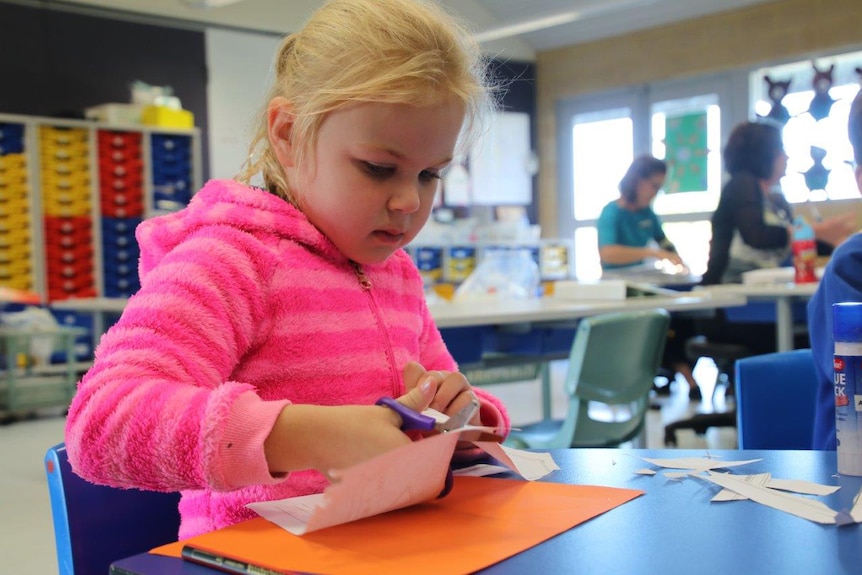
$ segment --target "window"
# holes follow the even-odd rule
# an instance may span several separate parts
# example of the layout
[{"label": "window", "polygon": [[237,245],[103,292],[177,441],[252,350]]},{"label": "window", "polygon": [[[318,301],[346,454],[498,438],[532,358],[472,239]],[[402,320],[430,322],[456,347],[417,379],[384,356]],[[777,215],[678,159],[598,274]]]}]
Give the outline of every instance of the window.
[{"label": "window", "polygon": [[[862,51],[759,69],[752,72],[750,78],[753,96],[752,106],[757,116],[772,118],[783,125],[783,139],[788,158],[787,173],[780,183],[786,198],[793,203],[858,197],[852,164],[853,154],[847,135],[847,123],[850,104],[858,91],[860,78],[854,68],[862,66]],[[775,91],[770,98],[770,85]]]},{"label": "window", "polygon": [[648,152],[669,162],[670,169],[665,191],[656,198],[654,209],[663,221],[664,230],[694,274],[699,274],[706,270],[711,229],[708,221],[717,204],[721,186],[721,146],[728,119],[722,115],[722,103],[728,101],[728,76],[718,76],[705,79],[678,81],[627,91],[580,98],[558,104],[560,165],[559,228],[561,237],[574,237],[574,271],[577,279],[586,280],[602,277],[595,225],[603,206],[619,197],[618,184],[635,155]]},{"label": "window", "polygon": [[[633,143],[631,109],[623,108],[576,116],[572,130],[572,158],[574,190],[584,190],[584,194],[572,194],[575,220],[596,221],[605,205],[619,196],[618,188],[611,183],[619,180],[633,159]],[[598,253],[596,227],[580,227],[575,230],[575,273],[578,278],[591,279],[601,277],[601,268]]]},{"label": "window", "polygon": [[[721,185],[721,116],[717,93],[657,102],[651,106],[651,154],[668,162],[669,170],[664,190],[655,198],[653,209],[664,221],[673,214],[694,214],[714,211],[718,203]],[[679,222],[665,221],[662,229],[678,249],[680,256],[694,274],[702,274],[706,269],[712,228],[707,220],[692,222]]]}]

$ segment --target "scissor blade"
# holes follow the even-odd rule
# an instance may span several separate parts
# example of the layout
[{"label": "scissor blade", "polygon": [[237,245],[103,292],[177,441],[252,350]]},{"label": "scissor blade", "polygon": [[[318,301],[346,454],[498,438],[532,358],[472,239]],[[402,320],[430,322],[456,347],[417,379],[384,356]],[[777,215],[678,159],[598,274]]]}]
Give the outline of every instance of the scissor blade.
[{"label": "scissor blade", "polygon": [[473,397],[470,403],[466,405],[460,410],[448,418],[448,420],[441,424],[438,424],[438,428],[442,431],[450,431],[459,429],[467,425],[474,415],[478,410],[480,406],[478,399]]}]

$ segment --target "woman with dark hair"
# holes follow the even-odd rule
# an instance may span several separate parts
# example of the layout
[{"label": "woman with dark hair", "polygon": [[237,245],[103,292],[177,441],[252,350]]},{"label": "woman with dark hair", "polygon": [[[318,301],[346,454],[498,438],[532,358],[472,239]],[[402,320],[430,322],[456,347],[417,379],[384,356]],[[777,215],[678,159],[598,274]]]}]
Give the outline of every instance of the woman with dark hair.
[{"label": "woman with dark hair", "polygon": [[[790,259],[794,216],[792,208],[783,195],[778,183],[785,174],[787,160],[780,129],[773,124],[764,122],[746,122],[736,126],[730,135],[723,152],[725,168],[731,177],[722,189],[718,206],[712,217],[712,237],[707,270],[702,279],[704,285],[741,282],[741,273],[751,270],[783,266]],[[715,317],[697,321],[697,331],[712,342],[742,344],[755,354],[769,353],[776,350],[774,327],[767,323],[729,322],[723,310],[716,310]],[[843,215],[817,222],[810,222],[818,242],[819,251],[827,253],[830,247],[839,243],[852,232],[851,220]],[[796,347],[807,347],[806,335],[797,338]]]},{"label": "woman with dark hair", "polygon": [[[603,270],[616,270],[645,263],[648,259],[667,260],[674,264],[683,264],[676,250],[663,231],[661,222],[650,205],[664,184],[668,168],[664,161],[645,154],[636,158],[631,164],[619,184],[620,198],[608,203],[602,211],[597,224],[599,254]],[[690,322],[684,318],[672,317],[662,364],[664,369],[682,375],[689,385],[689,398],[701,399],[701,392],[692,372],[692,366],[686,357],[684,347],[686,339],[693,334]]]},{"label": "woman with dark hair", "polygon": [[[736,126],[730,135],[723,153],[725,167],[730,176],[722,191],[718,206],[712,217],[712,236],[708,266],[702,280],[704,285],[741,282],[741,273],[761,268],[780,267],[790,257],[794,214],[778,185],[785,173],[787,161],[780,129],[771,123],[761,122],[746,122]],[[852,230],[846,217],[839,217],[811,223],[817,239],[829,245],[838,245]]]},{"label": "woman with dark hair", "polygon": [[650,205],[665,182],[667,167],[666,162],[645,154],[635,159],[619,183],[620,197],[604,206],[597,223],[599,254],[603,270],[615,269],[642,264],[649,258],[668,260],[675,264],[683,264],[674,246],[665,235],[660,221]]}]

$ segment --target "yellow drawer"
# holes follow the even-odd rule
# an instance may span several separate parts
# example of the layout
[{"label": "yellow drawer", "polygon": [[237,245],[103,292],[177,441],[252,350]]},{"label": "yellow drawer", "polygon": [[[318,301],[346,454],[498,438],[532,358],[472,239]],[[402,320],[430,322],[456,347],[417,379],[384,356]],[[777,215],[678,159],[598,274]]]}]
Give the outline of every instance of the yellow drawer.
[{"label": "yellow drawer", "polygon": [[40,126],[39,133],[40,144],[51,144],[59,146],[66,146],[85,143],[89,140],[89,130],[82,128],[70,128],[47,126]]}]

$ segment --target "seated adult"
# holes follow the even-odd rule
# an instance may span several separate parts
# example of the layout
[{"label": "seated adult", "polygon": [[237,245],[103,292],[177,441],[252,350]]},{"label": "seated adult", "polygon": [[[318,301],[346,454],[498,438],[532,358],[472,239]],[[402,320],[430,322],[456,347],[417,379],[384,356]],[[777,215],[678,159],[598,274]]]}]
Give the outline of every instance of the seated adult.
[{"label": "seated adult", "polygon": [[[603,208],[597,223],[599,253],[603,271],[621,269],[642,264],[650,260],[667,260],[674,264],[683,263],[674,246],[666,236],[659,218],[650,205],[665,183],[667,168],[666,162],[649,155],[636,157],[619,183],[620,198],[610,202]],[[692,372],[692,367],[685,354],[685,340],[693,334],[691,322],[675,315],[671,320],[671,326],[664,351],[663,367],[674,374],[680,373],[689,385],[689,398],[700,399],[702,394]]]},{"label": "seated adult", "polygon": [[[779,184],[786,172],[787,160],[780,129],[773,124],[765,122],[746,122],[735,126],[723,151],[724,165],[730,177],[722,190],[718,206],[711,219],[712,235],[708,265],[702,280],[704,285],[741,282],[741,273],[757,269],[779,267],[790,260],[794,215],[792,207],[785,198]],[[826,250],[844,240],[853,230],[853,214],[811,222],[821,250]]]},{"label": "seated adult", "polygon": [[[807,314],[811,348],[813,352],[818,380],[817,402],[813,441],[813,449],[832,450],[837,449],[836,434],[833,358],[834,348],[832,304],[843,302],[862,302],[862,233],[857,233],[836,248],[825,269],[816,293],[808,303]],[[853,101],[849,117],[848,133],[854,152],[856,181],[858,189],[862,193],[862,90]]]},{"label": "seated adult", "polygon": [[[780,267],[790,260],[794,215],[792,207],[785,198],[779,184],[786,171],[787,159],[780,130],[776,125],[766,122],[744,122],[734,128],[723,151],[724,165],[730,177],[722,190],[718,206],[711,219],[712,235],[708,265],[702,279],[704,285],[741,282],[741,273],[757,269]],[[776,346],[774,327],[768,324],[728,322],[723,310],[717,310],[714,319],[697,323],[697,330],[712,341],[743,344],[756,354],[775,352]],[[839,243],[851,233],[853,214],[811,223],[821,251]],[[802,337],[796,347],[807,347],[807,338]]]}]

